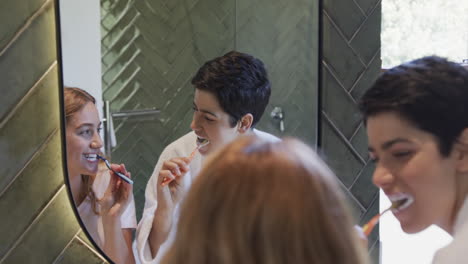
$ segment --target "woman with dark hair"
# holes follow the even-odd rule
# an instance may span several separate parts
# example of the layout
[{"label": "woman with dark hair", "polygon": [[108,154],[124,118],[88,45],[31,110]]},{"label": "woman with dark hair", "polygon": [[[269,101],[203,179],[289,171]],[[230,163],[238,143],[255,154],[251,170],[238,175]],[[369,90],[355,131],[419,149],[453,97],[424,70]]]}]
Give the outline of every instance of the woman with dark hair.
[{"label": "woman with dark hair", "polygon": [[181,213],[174,242],[161,263],[168,264],[284,264],[288,263],[301,264],[317,263],[324,264],[335,264],[339,263],[360,264],[368,263],[366,250],[361,243],[351,221],[351,215],[344,195],[339,186],[333,173],[307,145],[295,139],[284,139],[283,141],[269,142],[251,136],[238,139],[207,159],[205,164],[181,205]]},{"label": "woman with dark hair", "polygon": [[[128,184],[118,177],[111,171],[105,168],[100,168],[97,156],[102,146],[102,141],[99,134],[101,123],[95,103],[95,99],[84,90],[77,88],[71,88],[65,87],[64,92],[66,127],[67,163],[70,186],[74,202],[77,207],[81,218],[86,228],[93,239],[110,258],[116,263],[134,263],[134,258],[131,247],[132,239],[132,229],[136,228],[135,208],[133,199],[132,186]],[[112,169],[130,177],[130,173],[126,171],[124,165],[111,164]]]},{"label": "woman with dark hair", "polygon": [[208,61],[199,68],[191,82],[194,87],[193,110],[193,117],[190,127],[192,131],[168,145],[161,154],[152,175],[147,184],[145,194],[145,208],[137,229],[136,242],[139,259],[143,264],[152,263],[158,263],[162,254],[168,247],[175,231],[174,227],[178,216],[178,202],[200,170],[205,155],[222,147],[242,135],[252,134],[264,139],[275,141],[280,140],[271,134],[255,129],[255,125],[260,121],[270,97],[271,87],[265,67],[262,61],[248,54],[232,51]]},{"label": "woman with dark hair", "polygon": [[376,185],[381,188],[392,202],[403,203],[393,213],[406,233],[417,233],[432,225],[438,226],[454,237],[453,241],[445,248],[438,251],[434,259],[434,263],[463,263],[467,261],[466,252],[468,248],[468,85],[468,71],[459,65],[436,56],[430,56],[408,62],[393,68],[382,74],[375,83],[363,96],[359,104],[367,127],[370,155],[376,164],[373,180]]}]

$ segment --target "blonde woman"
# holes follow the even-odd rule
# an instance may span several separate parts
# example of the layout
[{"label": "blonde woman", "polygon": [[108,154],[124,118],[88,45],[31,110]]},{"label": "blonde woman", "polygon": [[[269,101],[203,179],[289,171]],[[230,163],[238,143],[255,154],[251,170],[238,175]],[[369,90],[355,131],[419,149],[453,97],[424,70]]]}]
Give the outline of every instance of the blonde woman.
[{"label": "blonde woman", "polygon": [[266,142],[256,137],[243,137],[231,143],[214,155],[210,157],[181,204],[181,213],[174,242],[161,263],[168,264],[239,264],[264,264],[307,263],[334,264],[341,263],[360,264],[367,263],[366,252],[353,227],[349,210],[346,204],[344,196],[331,171],[309,147],[295,139],[287,139],[277,142]]},{"label": "blonde woman", "polygon": [[[99,166],[99,162],[96,155],[99,154],[102,143],[99,133],[101,125],[94,98],[84,90],[77,88],[67,88],[64,91],[66,126],[67,163],[70,185],[74,202],[78,209],[81,218],[92,238],[115,263],[135,263],[131,247],[132,237],[132,230],[136,228],[135,208],[133,199],[132,186],[123,181],[112,172]],[[113,169],[130,177],[130,173],[126,171],[124,165],[111,164]]]}]

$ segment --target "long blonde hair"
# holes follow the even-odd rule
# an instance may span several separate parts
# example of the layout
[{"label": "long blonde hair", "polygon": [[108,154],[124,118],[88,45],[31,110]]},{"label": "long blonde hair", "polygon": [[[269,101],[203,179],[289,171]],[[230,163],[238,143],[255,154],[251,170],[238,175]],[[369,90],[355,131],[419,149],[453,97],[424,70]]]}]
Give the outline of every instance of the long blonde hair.
[{"label": "long blonde hair", "polygon": [[345,201],[345,197],[337,183],[334,175],[315,153],[303,143],[295,139],[287,139],[274,143],[264,142],[254,136],[239,139],[225,147],[209,159],[183,201],[175,241],[162,262],[168,264],[250,264],[309,263],[332,264],[343,263],[360,264],[368,262],[365,250],[353,228],[350,211]]},{"label": "long blonde hair", "polygon": [[[74,114],[80,111],[87,103],[92,102],[93,104],[97,104],[95,98],[87,92],[79,88],[73,87],[64,87],[64,96],[65,118],[65,122],[68,124],[71,120]],[[82,183],[81,187],[79,191],[79,201],[83,200],[87,197],[89,197],[91,201],[92,209],[94,213],[99,214],[97,203],[97,198],[92,188],[94,177],[90,175],[81,175],[81,179]]]}]

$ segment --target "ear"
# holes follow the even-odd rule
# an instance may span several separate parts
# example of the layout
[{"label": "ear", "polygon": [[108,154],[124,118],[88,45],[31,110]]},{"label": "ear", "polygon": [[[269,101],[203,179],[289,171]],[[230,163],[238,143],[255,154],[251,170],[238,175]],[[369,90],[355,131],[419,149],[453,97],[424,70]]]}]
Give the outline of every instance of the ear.
[{"label": "ear", "polygon": [[244,133],[250,129],[252,125],[253,121],[253,115],[249,113],[245,115],[240,119],[240,120],[238,124],[238,129],[239,133],[243,134]]},{"label": "ear", "polygon": [[454,147],[456,148],[457,154],[457,170],[460,172],[468,172],[468,128],[465,128],[460,135]]}]

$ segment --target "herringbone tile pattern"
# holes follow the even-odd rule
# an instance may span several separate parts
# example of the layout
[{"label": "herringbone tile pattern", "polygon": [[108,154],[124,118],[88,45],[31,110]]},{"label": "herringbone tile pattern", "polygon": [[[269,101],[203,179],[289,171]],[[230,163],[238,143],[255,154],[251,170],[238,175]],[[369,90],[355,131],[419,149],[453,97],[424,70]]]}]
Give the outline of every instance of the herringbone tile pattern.
[{"label": "herringbone tile pattern", "polygon": [[[317,115],[318,23],[309,21],[318,21],[318,5],[314,1],[298,0],[272,0],[268,1],[228,0],[150,0],[142,1],[120,0],[101,0],[101,14],[103,85],[104,99],[111,101],[111,111],[157,107],[162,111],[158,116],[144,119],[133,118],[114,120],[118,145],[112,152],[112,161],[125,163],[136,179],[134,189],[138,219],[141,215],[144,202],[144,189],[162,149],[169,143],[189,131],[193,93],[190,79],[202,63],[233,49],[253,54],[265,62],[271,78],[273,91],[269,106],[258,128],[280,136],[285,135],[297,136],[312,145],[316,143]],[[268,115],[274,106],[283,107],[286,118],[284,134],[279,131],[277,122],[272,121]]]},{"label": "herringbone tile pattern", "polygon": [[[324,0],[324,8],[322,12],[323,24],[323,54],[322,67],[323,71],[322,104],[322,133],[321,144],[328,161],[342,182],[342,186],[349,198],[354,209],[355,216],[360,218],[360,225],[366,222],[379,211],[378,189],[371,182],[373,166],[369,161],[367,150],[367,139],[364,128],[361,122],[356,103],[364,92],[378,76],[381,67],[380,50],[380,34],[381,0]],[[378,227],[371,234],[369,244],[374,262],[377,263],[379,251],[378,242]]]}]

